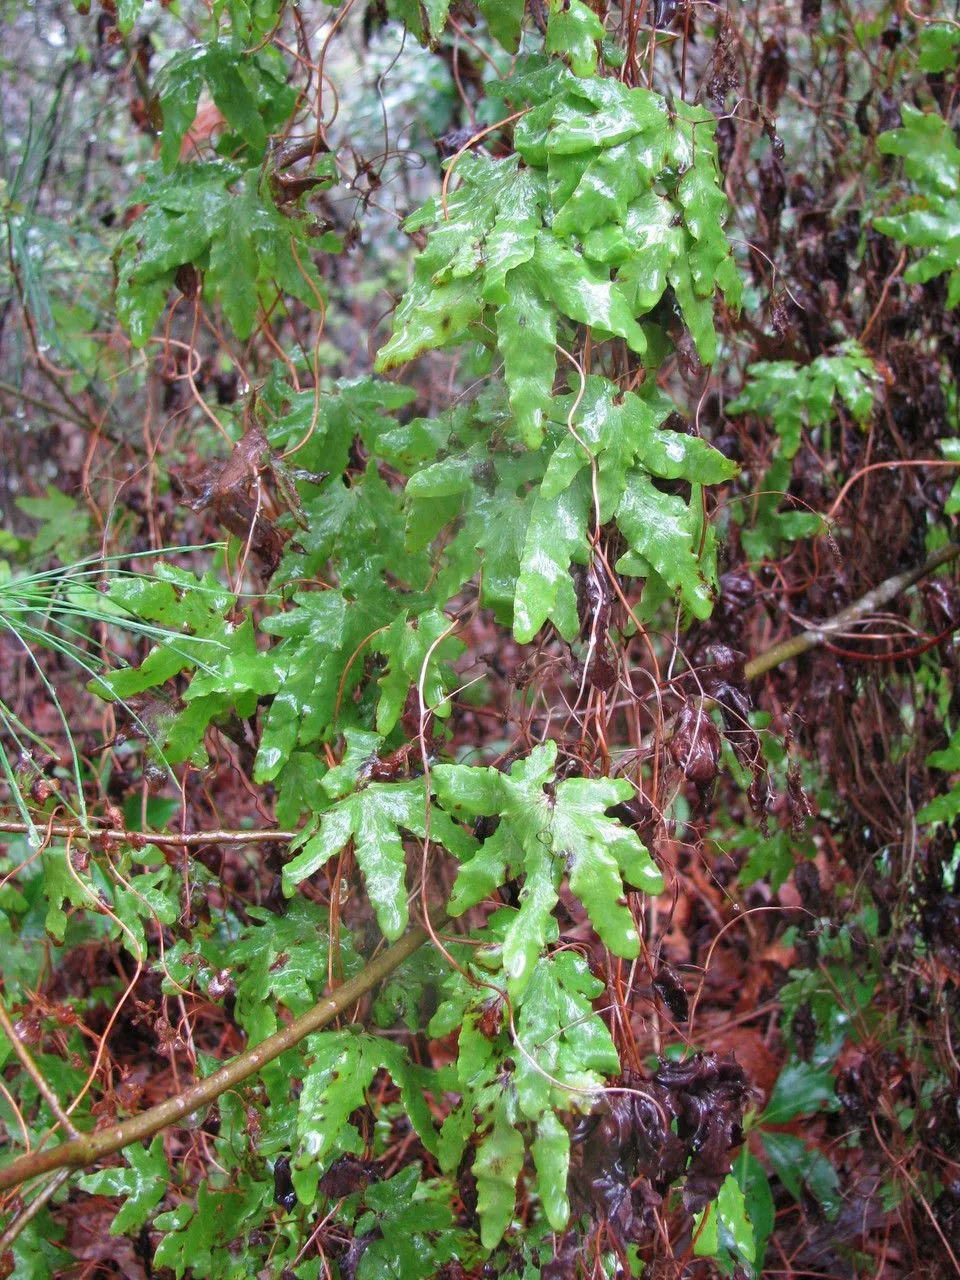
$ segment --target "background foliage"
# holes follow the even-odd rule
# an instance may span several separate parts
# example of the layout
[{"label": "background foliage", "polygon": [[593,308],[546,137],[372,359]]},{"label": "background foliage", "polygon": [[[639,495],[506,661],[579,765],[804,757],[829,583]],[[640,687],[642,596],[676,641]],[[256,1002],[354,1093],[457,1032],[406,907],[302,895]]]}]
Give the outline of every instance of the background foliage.
[{"label": "background foliage", "polygon": [[0,88],[0,402],[0,833],[0,1119],[6,1142],[0,1273],[21,1276],[357,1278],[911,1276],[960,1274],[960,1068],[955,1055],[960,959],[960,732],[954,688],[960,276],[957,13],[878,0],[724,9],[697,3],[317,2],[7,4]]}]

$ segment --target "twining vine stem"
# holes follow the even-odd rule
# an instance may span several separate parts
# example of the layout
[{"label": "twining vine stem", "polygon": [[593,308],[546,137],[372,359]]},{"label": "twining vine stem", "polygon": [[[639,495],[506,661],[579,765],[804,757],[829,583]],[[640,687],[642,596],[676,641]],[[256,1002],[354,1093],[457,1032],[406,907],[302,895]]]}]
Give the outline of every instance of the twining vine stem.
[{"label": "twining vine stem", "polygon": [[[0,1190],[15,1187],[46,1172],[85,1168],[137,1141],[144,1140],[206,1106],[313,1033],[320,1030],[375,987],[415,953],[432,935],[424,928],[416,927],[290,1024],[239,1055],[194,1086],[125,1121],[73,1137],[55,1147],[26,1153],[0,1169]],[[960,545],[950,543],[930,555],[920,566],[889,578],[834,617],[770,648],[744,665],[750,680],[828,641],[830,635],[882,608],[925,576],[960,557]],[[217,843],[241,844],[258,840],[292,841],[300,833],[287,831],[176,833],[149,834],[113,829],[86,831],[64,824],[50,825],[46,835],[160,845],[199,846]],[[23,833],[29,829],[25,823],[1,822],[0,832]],[[431,930],[439,930],[448,920],[444,912],[431,914]],[[23,1220],[23,1214],[6,1233]]]}]

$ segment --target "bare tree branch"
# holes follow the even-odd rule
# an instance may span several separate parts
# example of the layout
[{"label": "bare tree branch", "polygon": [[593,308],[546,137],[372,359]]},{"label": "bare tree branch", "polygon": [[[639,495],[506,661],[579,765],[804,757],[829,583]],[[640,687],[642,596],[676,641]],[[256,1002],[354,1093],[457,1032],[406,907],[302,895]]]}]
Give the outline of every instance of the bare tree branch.
[{"label": "bare tree branch", "polygon": [[[231,1060],[198,1084],[132,1118],[71,1140],[51,1149],[26,1153],[0,1170],[0,1189],[14,1187],[33,1177],[58,1169],[87,1167],[133,1143],[150,1137],[212,1103],[220,1096],[302,1041],[306,1036],[321,1029],[382,981],[420,948],[428,939],[427,931],[419,925],[366,965],[364,969],[287,1026]],[[441,913],[433,916],[433,929],[441,928],[447,917]]]},{"label": "bare tree branch", "polygon": [[[241,845],[250,843],[275,841],[289,844],[304,832],[278,829],[244,830],[218,830],[186,833],[129,831],[122,828],[86,828],[72,824],[61,823],[42,827],[46,836],[76,840],[94,840],[108,843],[119,842],[135,848],[143,848],[149,845],[184,847],[201,847],[217,844]],[[30,828],[24,822],[6,821],[0,823],[0,833],[25,834]]]},{"label": "bare tree branch", "polygon": [[920,566],[887,579],[838,614],[818,626],[810,628],[773,646],[744,665],[747,679],[753,679],[793,658],[825,643],[833,633],[843,630],[852,623],[863,619],[891,602],[922,578],[956,559],[960,553],[960,545],[951,543],[934,552]]}]

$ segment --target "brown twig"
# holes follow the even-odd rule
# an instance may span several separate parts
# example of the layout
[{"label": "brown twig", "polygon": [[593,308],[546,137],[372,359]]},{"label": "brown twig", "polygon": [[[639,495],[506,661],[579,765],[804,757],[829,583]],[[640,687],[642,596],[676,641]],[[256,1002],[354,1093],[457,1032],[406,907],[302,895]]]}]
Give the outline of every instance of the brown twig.
[{"label": "brown twig", "polygon": [[17,1032],[2,1002],[0,1002],[0,1025],[18,1059],[60,1125],[71,1139],[80,1136],[70,1117],[65,1112],[56,1094],[51,1088],[36,1064]]},{"label": "brown twig", "polygon": [[11,1246],[29,1223],[40,1211],[69,1177],[71,1171],[65,1167],[54,1174],[36,1195],[8,1225],[0,1239],[0,1260]]}]

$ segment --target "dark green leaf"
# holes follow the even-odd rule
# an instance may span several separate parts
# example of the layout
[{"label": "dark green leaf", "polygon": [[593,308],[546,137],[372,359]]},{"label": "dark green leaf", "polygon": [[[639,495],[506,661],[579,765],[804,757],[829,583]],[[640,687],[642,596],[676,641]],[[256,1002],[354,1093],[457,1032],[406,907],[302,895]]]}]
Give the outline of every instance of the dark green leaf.
[{"label": "dark green leaf", "polygon": [[591,500],[590,486],[585,476],[580,478],[553,498],[539,493],[533,503],[517,582],[514,609],[514,632],[519,643],[529,643],[549,617],[564,639],[572,640],[579,630],[576,597],[569,569],[572,559],[584,559],[585,533]]},{"label": "dark green leaf", "polygon": [[735,1163],[734,1174],[743,1192],[748,1216],[753,1229],[755,1252],[754,1262],[756,1273],[762,1274],[766,1243],[773,1230],[775,1222],[775,1207],[767,1173],[758,1159],[750,1152],[748,1143],[744,1143]]},{"label": "dark green leaf", "polygon": [[834,1081],[829,1067],[817,1067],[799,1060],[793,1060],[782,1069],[761,1118],[762,1123],[772,1125],[781,1124],[795,1116],[832,1108],[835,1098]]},{"label": "dark green leaf", "polygon": [[587,77],[595,71],[597,60],[597,42],[603,38],[603,26],[596,14],[581,0],[550,0],[545,46],[546,52],[566,54],[575,73]]},{"label": "dark green leaf", "polygon": [[604,815],[606,809],[628,798],[633,792],[626,780],[596,779],[567,779],[557,785],[552,801],[543,789],[552,782],[557,746],[549,742],[512,766],[509,776],[493,769],[439,764],[431,773],[436,794],[448,812],[470,816],[499,815],[502,823],[460,870],[449,905],[456,915],[488,896],[509,873],[525,872],[520,911],[504,932],[503,965],[513,990],[520,991],[527,984],[545,940],[551,913],[557,899],[558,871],[567,866],[572,890],[581,897],[603,939],[618,955],[636,956],[639,943],[632,917],[621,901],[624,879],[647,892],[662,892],[662,879],[636,834]]},{"label": "dark green leaf", "polygon": [[387,671],[379,680],[381,695],[378,703],[376,724],[378,733],[387,736],[398,722],[410,690],[422,690],[426,709],[441,718],[448,717],[452,709],[447,693],[454,683],[454,674],[448,663],[462,653],[465,644],[451,634],[451,622],[444,615],[434,610],[421,615],[411,623],[404,612],[397,617],[387,632],[378,637],[374,645],[387,659]]},{"label": "dark green leaf", "polygon": [[619,81],[610,79],[575,80],[572,86],[575,91],[558,95],[549,137],[549,150],[556,154],[571,154],[614,146],[638,134],[665,132],[668,126],[666,103],[660,95],[644,89],[631,89]]},{"label": "dark green leaf", "polygon": [[567,1179],[570,1156],[570,1137],[568,1131],[553,1111],[548,1110],[538,1123],[536,1136],[531,1148],[538,1179],[538,1188],[545,1215],[553,1230],[562,1232],[566,1227],[570,1211],[567,1193]]},{"label": "dark green leaf", "polygon": [[200,95],[206,76],[206,49],[195,46],[173,57],[163,68],[160,78],[160,102],[163,124],[161,134],[161,160],[165,171],[169,172],[176,166],[183,140],[195,118]]},{"label": "dark green leaf", "polygon": [[521,1135],[497,1108],[492,1129],[480,1140],[472,1169],[477,1181],[478,1209],[481,1225],[480,1234],[483,1248],[491,1250],[497,1245],[511,1223],[514,1211],[517,1180],[523,1165],[524,1143]]},{"label": "dark green leaf", "polygon": [[603,993],[602,981],[593,977],[585,960],[574,952],[559,952],[537,962],[521,995],[516,1024],[521,1059],[516,1063],[515,1081],[519,1106],[524,1116],[540,1122],[550,1106],[567,1110],[575,1108],[589,1109],[606,1076],[619,1072],[619,1058],[607,1027],[590,1002]]},{"label": "dark green leaf", "polygon": [[258,110],[255,97],[245,82],[235,55],[227,45],[215,40],[207,49],[205,72],[213,99],[225,118],[248,144],[253,152],[252,160],[259,159],[266,145],[266,131]]},{"label": "dark green leaf", "polygon": [[491,34],[507,51],[514,52],[517,48],[524,11],[523,0],[478,0],[478,7],[485,18]]},{"label": "dark green leaf", "polygon": [[693,243],[690,248],[689,260],[695,292],[702,297],[711,297],[714,291],[717,269],[722,261],[728,256],[729,248],[723,229],[723,223],[727,210],[727,199],[719,183],[716,165],[708,150],[698,149],[696,163],[685,171],[676,193],[684,211],[684,220],[693,237]]},{"label": "dark green leaf", "polygon": [[643,474],[634,473],[628,478],[624,496],[617,513],[617,521],[632,550],[617,562],[617,568],[629,573],[644,574],[644,564],[656,571],[670,590],[677,593],[682,603],[696,618],[709,617],[713,604],[714,572],[698,555],[703,514],[677,496],[663,493]]},{"label": "dark green leaf", "polygon": [[642,330],[633,318],[625,296],[616,284],[611,283],[608,276],[575,251],[545,232],[538,235],[532,266],[532,277],[538,290],[557,307],[562,314],[579,323],[590,325],[610,334],[624,338],[633,350],[642,354],[646,347],[646,340]]},{"label": "dark green leaf", "polygon": [[111,1223],[110,1235],[118,1235],[143,1227],[165,1195],[171,1176],[163,1148],[163,1136],[157,1135],[148,1149],[136,1142],[125,1149],[126,1167],[118,1166],[81,1176],[77,1183],[83,1190],[94,1194],[125,1198],[124,1203]]},{"label": "dark green leaf", "polygon": [[835,1220],[843,1205],[837,1174],[830,1162],[819,1150],[807,1146],[805,1140],[790,1134],[763,1132],[762,1137],[763,1146],[779,1179],[797,1201],[802,1201],[804,1185],[820,1203],[828,1220]]},{"label": "dark green leaf", "polygon": [[529,448],[538,448],[543,436],[543,420],[550,398],[556,370],[556,314],[538,290],[534,270],[525,267],[511,271],[509,279],[509,300],[496,310],[497,342],[504,361],[504,373],[516,432]]},{"label": "dark green leaf", "polygon": [[553,820],[553,848],[567,860],[571,890],[583,903],[600,937],[613,953],[630,959],[639,954],[639,936],[631,913],[623,900],[623,877],[633,886],[653,896],[663,891],[663,878],[636,834],[605,815],[605,810],[633,797],[632,785],[622,779],[582,779],[570,778],[558,784]]},{"label": "dark green leaf", "polygon": [[218,234],[211,243],[209,265],[204,284],[220,296],[226,318],[240,339],[247,340],[255,326],[259,301],[257,285],[258,263],[256,250],[252,238],[248,196],[247,207],[233,204],[225,215]]}]

